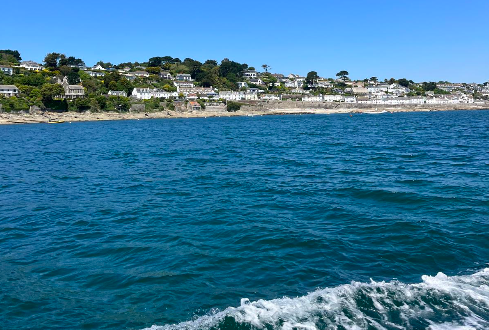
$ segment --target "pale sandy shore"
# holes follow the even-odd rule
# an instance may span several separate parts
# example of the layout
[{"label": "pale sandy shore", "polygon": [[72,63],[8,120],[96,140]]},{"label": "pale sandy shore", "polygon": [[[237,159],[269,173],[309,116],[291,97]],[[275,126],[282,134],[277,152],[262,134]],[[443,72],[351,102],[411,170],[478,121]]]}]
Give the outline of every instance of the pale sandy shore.
[{"label": "pale sandy shore", "polygon": [[196,112],[184,111],[186,112],[174,111],[148,112],[145,113],[139,112],[117,113],[113,112],[102,112],[92,113],[88,111],[83,113],[73,112],[65,112],[61,113],[45,111],[36,113],[0,113],[0,124],[23,124],[46,123],[65,123],[87,121],[135,120],[163,118],[197,118],[220,117],[249,116],[279,115],[294,114],[332,114],[347,113],[354,114],[358,113],[375,114],[401,112],[446,111],[453,110],[479,110],[488,109],[488,106],[472,106],[460,107],[438,106],[440,107],[428,106],[430,107],[402,108],[398,107],[366,108],[360,108],[350,107],[346,108],[340,107],[332,109],[311,109],[297,108],[257,110],[251,110],[232,112],[200,111]]}]

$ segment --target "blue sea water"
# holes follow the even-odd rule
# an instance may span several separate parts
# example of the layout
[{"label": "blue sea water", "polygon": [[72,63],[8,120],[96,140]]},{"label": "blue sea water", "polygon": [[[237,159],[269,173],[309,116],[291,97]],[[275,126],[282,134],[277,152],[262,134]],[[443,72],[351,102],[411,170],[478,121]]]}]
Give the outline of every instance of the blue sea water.
[{"label": "blue sea water", "polygon": [[124,121],[0,126],[0,329],[11,329],[324,329],[489,329],[489,110],[419,113],[285,116]]}]

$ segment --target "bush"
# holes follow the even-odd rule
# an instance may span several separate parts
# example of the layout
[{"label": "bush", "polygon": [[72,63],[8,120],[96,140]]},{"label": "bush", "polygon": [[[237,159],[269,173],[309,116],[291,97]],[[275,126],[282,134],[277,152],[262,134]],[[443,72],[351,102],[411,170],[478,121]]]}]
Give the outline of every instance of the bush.
[{"label": "bush", "polygon": [[230,112],[235,112],[241,109],[242,104],[237,102],[229,101],[227,104],[227,111]]}]

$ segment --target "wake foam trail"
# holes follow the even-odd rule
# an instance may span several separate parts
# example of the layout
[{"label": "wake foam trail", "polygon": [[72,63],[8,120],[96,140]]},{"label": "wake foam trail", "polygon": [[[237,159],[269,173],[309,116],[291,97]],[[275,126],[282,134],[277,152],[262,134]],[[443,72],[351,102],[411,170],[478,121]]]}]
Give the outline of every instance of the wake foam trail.
[{"label": "wake foam trail", "polygon": [[159,330],[244,329],[314,330],[319,329],[349,329],[353,330],[368,329],[389,329],[470,330],[489,329],[489,267],[473,275],[449,277],[442,273],[432,276],[423,275],[421,284],[406,284],[398,281],[361,283],[357,282],[332,288],[318,290],[302,297],[252,301],[242,298],[240,308],[229,307],[224,310],[189,321],[173,325],[153,326],[146,330]]}]

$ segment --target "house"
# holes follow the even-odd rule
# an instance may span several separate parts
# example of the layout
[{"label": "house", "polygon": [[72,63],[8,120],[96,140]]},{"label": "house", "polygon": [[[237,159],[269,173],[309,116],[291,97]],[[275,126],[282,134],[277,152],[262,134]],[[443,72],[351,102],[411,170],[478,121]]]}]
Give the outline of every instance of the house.
[{"label": "house", "polygon": [[14,85],[0,85],[0,95],[2,95],[6,97],[10,97],[15,96],[19,94],[19,89]]},{"label": "house", "polygon": [[0,72],[2,72],[4,74],[9,75],[13,75],[13,68],[9,66],[0,65]]},{"label": "house", "polygon": [[367,88],[363,87],[352,87],[352,90],[353,94],[358,95],[365,95],[369,93],[367,92],[369,92]]},{"label": "house", "polygon": [[196,101],[198,99],[198,95],[195,93],[191,93],[187,94],[186,98],[189,100]]},{"label": "house", "polygon": [[150,76],[150,74],[148,72],[144,71],[134,71],[136,72],[132,72],[132,73],[135,77],[146,78]]},{"label": "house", "polygon": [[323,101],[326,102],[339,102],[344,101],[344,97],[341,95],[323,95]]},{"label": "house", "polygon": [[247,82],[237,82],[238,88],[240,89],[244,87],[244,88],[248,88],[248,86]]},{"label": "house", "polygon": [[98,64],[94,66],[93,65],[92,70],[106,71],[105,70],[105,68],[103,67],[99,64]]},{"label": "house", "polygon": [[244,91],[235,92],[237,91],[220,91],[219,94],[219,98],[222,99],[230,101],[249,100],[258,100],[258,94],[256,93],[252,93],[248,91],[244,92]]},{"label": "house", "polygon": [[388,86],[388,92],[398,96],[401,96],[406,94],[410,92],[410,89],[408,88],[395,83],[394,83]]},{"label": "house", "polygon": [[285,77],[283,74],[279,74],[275,73],[276,74],[272,74],[272,76],[279,80],[282,79],[286,78]]},{"label": "house", "polygon": [[192,81],[191,75],[189,74],[177,74],[176,76],[176,80],[179,81],[188,81],[188,82]]},{"label": "house", "polygon": [[182,81],[175,81],[173,82],[174,84],[177,88],[177,92],[180,92],[182,88],[194,88],[195,86],[193,82],[184,80]]},{"label": "house", "polygon": [[250,79],[258,78],[257,77],[257,72],[254,70],[247,70],[243,71],[243,77]]},{"label": "house", "polygon": [[67,80],[67,76],[66,78],[65,76],[61,82],[57,82],[62,85],[65,91],[64,95],[60,97],[67,99],[72,99],[81,98],[85,96],[85,91],[83,86],[79,85],[70,85]]},{"label": "house", "polygon": [[272,101],[277,100],[281,100],[281,95],[271,94],[265,94],[260,97],[261,100]]},{"label": "house", "polygon": [[354,96],[345,96],[344,98],[344,102],[347,103],[357,103],[357,98]]},{"label": "house", "polygon": [[97,71],[84,71],[92,77],[104,77],[105,75],[105,73]]},{"label": "house", "polygon": [[20,67],[28,70],[35,71],[39,71],[43,70],[43,66],[40,64],[36,62],[32,61],[24,61],[20,63]]},{"label": "house", "polygon": [[187,109],[193,111],[200,111],[201,109],[201,107],[199,103],[194,101],[189,101],[187,105]]},{"label": "house", "polygon": [[249,83],[251,84],[260,85],[264,85],[265,83],[259,78],[251,78],[253,79],[249,79]]},{"label": "house", "polygon": [[127,93],[124,91],[112,91],[112,90],[108,92],[108,95],[111,96],[123,97],[127,97]]},{"label": "house", "polygon": [[[214,95],[215,93],[212,87],[197,87],[194,86],[190,87],[177,87],[177,95],[181,93],[185,96],[187,96],[190,94],[195,94],[202,98],[207,98]],[[182,84],[184,83],[179,83]]]},{"label": "house", "polygon": [[306,95],[302,97],[302,101],[305,102],[322,102],[323,100],[323,95]]},{"label": "house", "polygon": [[168,92],[164,90],[160,89],[142,88],[134,88],[131,96],[137,99],[143,99],[159,98],[163,98],[167,99],[171,97],[178,97],[178,93],[176,92]]},{"label": "house", "polygon": [[159,75],[161,79],[172,80],[172,77],[170,73],[165,71],[161,71]]}]

